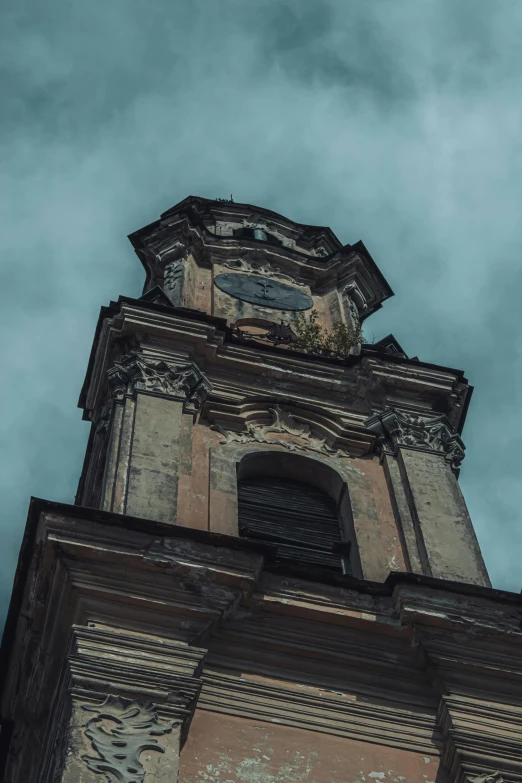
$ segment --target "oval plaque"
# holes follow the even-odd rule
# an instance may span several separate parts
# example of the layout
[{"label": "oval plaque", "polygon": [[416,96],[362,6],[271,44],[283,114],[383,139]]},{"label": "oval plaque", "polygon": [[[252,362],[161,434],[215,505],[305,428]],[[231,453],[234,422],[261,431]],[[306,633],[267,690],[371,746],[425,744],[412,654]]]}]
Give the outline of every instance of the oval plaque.
[{"label": "oval plaque", "polygon": [[310,296],[290,285],[274,280],[260,276],[235,273],[224,273],[216,276],[214,282],[219,289],[236,298],[259,306],[276,309],[296,311],[309,309],[313,307],[313,301]]}]

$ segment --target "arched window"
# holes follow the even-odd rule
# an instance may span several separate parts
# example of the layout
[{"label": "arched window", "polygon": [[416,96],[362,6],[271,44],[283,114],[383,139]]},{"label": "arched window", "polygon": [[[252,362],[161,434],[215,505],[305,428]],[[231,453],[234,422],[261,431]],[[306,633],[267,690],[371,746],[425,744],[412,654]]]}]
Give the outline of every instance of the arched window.
[{"label": "arched window", "polygon": [[[340,500],[345,494],[345,486],[334,487],[331,494],[316,483],[324,483],[325,473],[331,485],[335,484],[326,466],[306,458],[271,453],[272,465],[266,455],[241,465],[238,476],[238,513],[239,535],[250,539],[277,545],[277,560],[291,562],[306,566],[328,569],[340,573],[351,573],[349,532],[342,516]],[[313,483],[303,476],[296,478],[294,474],[314,472],[314,465],[317,476],[313,476]],[[304,463],[311,463],[306,470],[301,469]]]}]

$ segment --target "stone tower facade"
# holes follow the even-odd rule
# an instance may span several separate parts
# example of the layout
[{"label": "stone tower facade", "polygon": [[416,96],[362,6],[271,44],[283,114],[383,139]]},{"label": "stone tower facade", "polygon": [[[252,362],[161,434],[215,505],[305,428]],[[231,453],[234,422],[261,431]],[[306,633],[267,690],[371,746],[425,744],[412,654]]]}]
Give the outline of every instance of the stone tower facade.
[{"label": "stone tower facade", "polygon": [[141,298],[122,297],[101,311],[79,404],[92,427],[75,506],[32,499],[2,646],[3,672],[1,758],[5,783],[187,783],[450,783],[522,781],[522,602],[519,595],[492,590],[457,478],[464,451],[461,434],[472,390],[462,372],[409,358],[392,335],[371,346],[361,341],[361,325],[393,293],[362,242],[343,246],[328,228],[298,224],[267,210],[233,202],[190,197],[129,238],[147,273]]}]

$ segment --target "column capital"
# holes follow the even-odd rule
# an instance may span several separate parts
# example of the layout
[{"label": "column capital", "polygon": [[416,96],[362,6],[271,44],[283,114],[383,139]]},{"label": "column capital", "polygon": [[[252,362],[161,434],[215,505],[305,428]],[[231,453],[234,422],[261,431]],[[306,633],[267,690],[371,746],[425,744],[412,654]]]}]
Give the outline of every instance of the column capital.
[{"label": "column capital", "polygon": [[194,412],[198,410],[207,394],[212,388],[210,383],[204,374],[194,362],[183,363],[169,362],[162,359],[148,357],[138,354],[133,354],[125,357],[115,364],[107,373],[109,389],[114,399],[121,400],[126,396],[132,396],[138,391],[150,393],[182,401],[187,412]]},{"label": "column capital", "polygon": [[365,423],[366,428],[377,435],[382,446],[395,454],[400,447],[423,451],[442,455],[455,469],[459,466],[465,455],[465,446],[460,436],[454,431],[445,415],[441,414],[436,416],[417,413],[396,408],[388,407],[368,418]]}]

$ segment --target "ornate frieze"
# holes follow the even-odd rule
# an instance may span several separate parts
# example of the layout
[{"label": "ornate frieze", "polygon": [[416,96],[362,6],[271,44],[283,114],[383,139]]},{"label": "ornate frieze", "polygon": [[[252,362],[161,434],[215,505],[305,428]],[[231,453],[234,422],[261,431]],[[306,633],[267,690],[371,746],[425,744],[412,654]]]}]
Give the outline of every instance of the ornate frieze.
[{"label": "ornate frieze", "polygon": [[348,294],[346,297],[349,311],[352,319],[354,328],[358,328],[360,324],[360,319],[358,310],[357,306]]},{"label": "ornate frieze", "polygon": [[[313,451],[337,458],[349,456],[340,450],[332,449],[327,443],[325,439],[314,436],[310,425],[298,420],[290,413],[277,406],[268,410],[274,415],[274,421],[268,425],[263,425],[247,423],[246,431],[238,432],[226,429],[217,423],[211,426],[225,437],[225,443],[235,443],[246,444],[254,442],[271,445],[279,445],[290,451]],[[286,434],[292,436],[292,440],[269,438],[270,433]]]},{"label": "ornate frieze", "polygon": [[98,756],[83,755],[82,759],[92,772],[104,774],[111,783],[140,783],[144,782],[145,770],[139,759],[140,753],[145,750],[165,751],[156,737],[172,732],[174,721],[160,722],[155,707],[152,703],[126,699],[118,696],[109,695],[103,704],[98,706],[83,706],[84,710],[96,713],[85,725],[85,732]]},{"label": "ornate frieze", "polygon": [[200,406],[206,395],[211,388],[210,382],[193,362],[182,365],[136,355],[132,355],[115,365],[108,373],[109,388],[114,399],[122,399],[126,395],[133,395],[137,390],[157,394],[186,402],[186,410],[196,411]]},{"label": "ornate frieze", "polygon": [[302,286],[306,285],[297,280],[293,277],[285,273],[276,266],[268,263],[255,263],[242,259],[235,259],[222,262],[222,266],[238,272],[243,272],[261,276],[272,279],[291,283],[295,285]]},{"label": "ornate frieze", "polygon": [[385,410],[369,418],[365,423],[366,428],[380,436],[381,442],[386,445],[394,451],[399,447],[404,447],[439,453],[456,468],[461,463],[465,455],[465,447],[461,438],[451,427],[445,415],[432,417],[390,408]]}]

